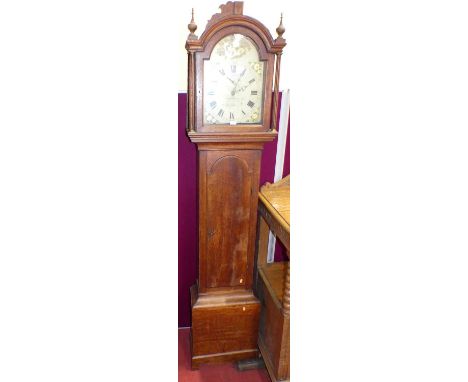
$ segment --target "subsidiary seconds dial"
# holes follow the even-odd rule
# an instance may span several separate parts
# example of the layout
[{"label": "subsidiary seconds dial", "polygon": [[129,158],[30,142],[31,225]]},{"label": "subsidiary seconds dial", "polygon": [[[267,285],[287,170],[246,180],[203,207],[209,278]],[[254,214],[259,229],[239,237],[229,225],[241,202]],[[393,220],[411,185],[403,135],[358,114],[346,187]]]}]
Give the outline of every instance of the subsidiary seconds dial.
[{"label": "subsidiary seconds dial", "polygon": [[258,124],[262,123],[264,77],[264,62],[260,61],[257,49],[250,39],[240,34],[233,34],[221,39],[213,49],[210,59],[204,61],[203,124]]}]

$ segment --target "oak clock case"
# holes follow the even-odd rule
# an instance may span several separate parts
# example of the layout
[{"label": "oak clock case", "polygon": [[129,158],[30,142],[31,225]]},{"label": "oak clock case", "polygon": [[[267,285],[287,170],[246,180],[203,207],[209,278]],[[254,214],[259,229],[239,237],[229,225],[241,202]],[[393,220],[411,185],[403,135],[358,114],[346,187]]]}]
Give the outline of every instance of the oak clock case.
[{"label": "oak clock case", "polygon": [[277,111],[280,57],[286,43],[282,36],[284,29],[281,24],[277,29],[278,37],[274,40],[267,28],[260,22],[243,14],[243,2],[229,2],[220,6],[221,12],[213,15],[200,37],[195,36],[196,27],[192,11],[192,20],[188,26],[190,31],[186,44],[188,55],[188,107],[187,134],[190,140],[197,145],[198,152],[199,268],[197,284],[191,287],[192,322],[191,333],[192,368],[198,368],[199,364],[225,362],[258,357],[257,343],[260,305],[252,290],[253,280],[260,167],[263,144],[277,138],[275,115]]}]

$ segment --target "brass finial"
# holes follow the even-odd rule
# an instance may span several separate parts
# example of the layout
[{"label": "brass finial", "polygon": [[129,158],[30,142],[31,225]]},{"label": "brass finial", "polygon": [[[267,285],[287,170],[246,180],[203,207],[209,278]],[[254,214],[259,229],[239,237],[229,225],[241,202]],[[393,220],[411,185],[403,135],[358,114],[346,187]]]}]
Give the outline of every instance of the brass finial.
[{"label": "brass finial", "polygon": [[282,23],[283,17],[283,13],[281,13],[280,24],[276,29],[277,35],[278,33],[278,38],[282,38],[283,33],[284,35],[285,29],[285,28]]},{"label": "brass finial", "polygon": [[194,10],[192,7],[192,17],[190,23],[188,24],[188,28],[190,32],[190,36],[195,36],[194,32],[196,31],[197,27],[197,26],[194,20]]}]

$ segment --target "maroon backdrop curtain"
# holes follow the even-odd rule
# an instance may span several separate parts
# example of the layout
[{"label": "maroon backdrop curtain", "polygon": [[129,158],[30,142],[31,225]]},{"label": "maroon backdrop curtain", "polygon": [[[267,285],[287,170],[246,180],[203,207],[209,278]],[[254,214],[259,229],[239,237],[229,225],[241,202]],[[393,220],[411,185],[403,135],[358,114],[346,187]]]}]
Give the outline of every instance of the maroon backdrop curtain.
[{"label": "maroon backdrop curtain", "polygon": [[[187,97],[186,93],[178,93],[178,100],[178,327],[185,327],[190,326],[190,298],[189,287],[195,283],[197,275],[197,250],[198,246],[197,213],[197,180],[196,145],[191,143],[186,135],[186,120],[187,112],[186,107]],[[266,182],[273,182],[276,156],[277,140],[265,144],[262,156],[260,182],[261,186]],[[284,164],[283,177],[289,174],[290,169],[289,148],[289,127],[288,130]],[[275,256],[275,260],[283,260],[282,247],[277,241]],[[278,108],[278,119],[280,108]]]}]

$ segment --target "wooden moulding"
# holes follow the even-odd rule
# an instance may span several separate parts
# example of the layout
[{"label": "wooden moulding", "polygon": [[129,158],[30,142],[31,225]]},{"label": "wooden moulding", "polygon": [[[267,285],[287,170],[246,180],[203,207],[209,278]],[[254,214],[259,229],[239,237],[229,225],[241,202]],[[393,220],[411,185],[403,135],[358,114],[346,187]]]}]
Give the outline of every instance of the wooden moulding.
[{"label": "wooden moulding", "polygon": [[205,364],[216,364],[233,362],[241,360],[256,358],[258,357],[258,349],[250,349],[250,350],[231,352],[216,354],[197,356],[192,356],[191,368],[195,370],[199,369],[200,365]]},{"label": "wooden moulding", "polygon": [[188,132],[188,135],[192,143],[204,143],[219,142],[219,143],[226,142],[235,143],[264,142],[262,143],[273,141],[277,136],[277,132],[249,132],[241,133],[243,132],[229,133],[222,133],[202,132]]},{"label": "wooden moulding", "polygon": [[210,142],[205,142],[203,143],[198,143],[197,145],[198,151],[222,151],[245,150],[252,150],[263,151],[263,143],[259,142],[247,142],[243,143],[231,142],[224,142],[220,143]]},{"label": "wooden moulding", "polygon": [[233,290],[229,292],[223,291],[206,293],[204,294],[199,293],[198,286],[194,284],[191,288],[191,294],[192,308],[202,308],[217,307],[226,305],[253,304],[258,304],[258,300],[251,291],[243,290]]},{"label": "wooden moulding", "polygon": [[229,1],[225,4],[220,5],[221,12],[213,14],[211,18],[208,22],[204,31],[199,38],[192,34],[189,37],[186,42],[186,49],[189,51],[198,51],[203,50],[205,43],[210,40],[214,33],[220,29],[231,25],[240,26],[244,25],[254,29],[257,34],[262,38],[270,53],[274,53],[281,52],[286,45],[286,40],[280,36],[276,39],[274,39],[268,29],[260,22],[254,18],[244,15],[243,14],[243,2],[238,1],[234,2]]}]

